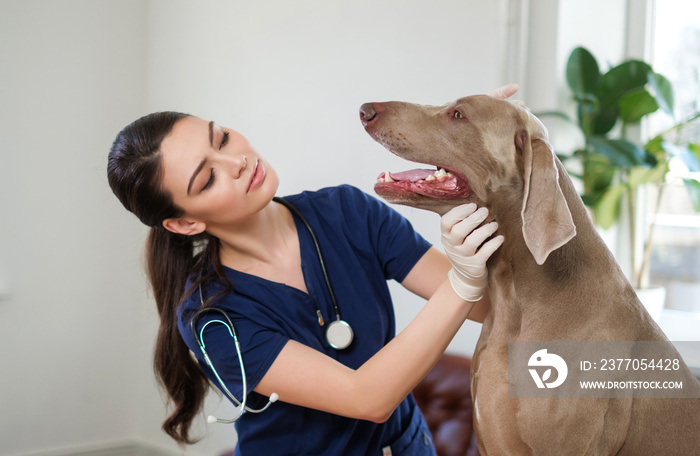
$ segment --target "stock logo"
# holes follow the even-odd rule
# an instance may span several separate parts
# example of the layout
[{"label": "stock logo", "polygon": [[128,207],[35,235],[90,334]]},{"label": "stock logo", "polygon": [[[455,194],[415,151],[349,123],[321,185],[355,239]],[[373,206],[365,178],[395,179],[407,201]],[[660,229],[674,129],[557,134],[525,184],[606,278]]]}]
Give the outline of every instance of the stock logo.
[{"label": "stock logo", "polygon": [[[538,388],[555,388],[561,385],[565,380],[568,374],[568,368],[566,363],[563,358],[555,354],[547,352],[547,349],[542,349],[535,352],[530,358],[528,362],[529,371]],[[554,381],[547,382],[552,376],[553,368],[557,373]],[[537,370],[532,367],[541,368],[546,367],[549,369],[543,370],[541,377]]]}]

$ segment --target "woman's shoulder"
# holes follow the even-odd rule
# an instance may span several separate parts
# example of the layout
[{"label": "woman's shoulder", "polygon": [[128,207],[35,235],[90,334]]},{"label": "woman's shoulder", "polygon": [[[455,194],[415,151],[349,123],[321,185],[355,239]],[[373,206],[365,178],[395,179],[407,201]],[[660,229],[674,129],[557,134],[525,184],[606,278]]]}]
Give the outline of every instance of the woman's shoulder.
[{"label": "woman's shoulder", "polygon": [[330,199],[367,198],[372,198],[372,197],[357,187],[350,184],[341,184],[341,185],[325,187],[315,190],[307,190],[297,194],[284,197],[286,199],[296,200],[298,199],[319,200]]},{"label": "woman's shoulder", "polygon": [[328,211],[333,212],[339,210],[343,211],[362,210],[371,206],[382,206],[383,203],[373,196],[354,186],[349,184],[343,184],[336,186],[326,187],[312,191],[305,191],[298,194],[283,197],[291,203],[302,207],[308,206],[322,213]]}]

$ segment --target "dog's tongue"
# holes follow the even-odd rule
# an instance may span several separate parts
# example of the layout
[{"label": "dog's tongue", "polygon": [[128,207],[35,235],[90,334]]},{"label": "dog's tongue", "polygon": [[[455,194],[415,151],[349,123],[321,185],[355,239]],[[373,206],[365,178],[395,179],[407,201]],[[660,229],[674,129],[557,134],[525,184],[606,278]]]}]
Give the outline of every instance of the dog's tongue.
[{"label": "dog's tongue", "polygon": [[416,182],[422,179],[425,179],[429,176],[435,174],[435,169],[430,170],[428,169],[415,169],[396,173],[392,172],[386,172],[390,177],[396,181],[403,181]]},{"label": "dog's tongue", "polygon": [[466,197],[470,192],[469,185],[465,180],[443,168],[437,169],[417,169],[394,173],[389,171],[380,174],[375,185],[375,191],[383,196],[394,196],[399,193],[413,193],[437,199],[457,199]]}]

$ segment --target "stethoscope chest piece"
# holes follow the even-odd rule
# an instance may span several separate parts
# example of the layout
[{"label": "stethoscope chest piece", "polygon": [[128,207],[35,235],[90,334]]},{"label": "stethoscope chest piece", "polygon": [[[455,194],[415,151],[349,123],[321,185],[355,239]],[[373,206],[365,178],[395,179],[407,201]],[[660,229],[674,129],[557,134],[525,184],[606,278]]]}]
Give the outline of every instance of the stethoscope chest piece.
[{"label": "stethoscope chest piece", "polygon": [[337,350],[341,350],[347,348],[352,343],[354,335],[353,330],[347,322],[338,319],[329,324],[326,333],[327,340],[331,347]]}]

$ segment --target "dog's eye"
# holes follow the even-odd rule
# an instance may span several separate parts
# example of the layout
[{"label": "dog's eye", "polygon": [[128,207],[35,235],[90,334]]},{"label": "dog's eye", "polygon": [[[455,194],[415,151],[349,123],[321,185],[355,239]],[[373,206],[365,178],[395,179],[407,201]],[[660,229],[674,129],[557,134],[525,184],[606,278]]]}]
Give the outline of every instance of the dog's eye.
[{"label": "dog's eye", "polygon": [[463,119],[463,116],[461,112],[457,110],[455,110],[453,116],[454,118],[459,119]]}]

